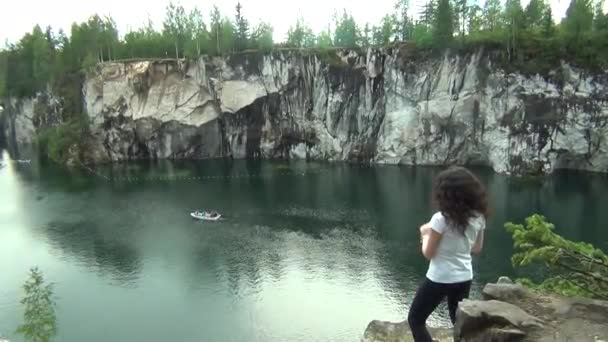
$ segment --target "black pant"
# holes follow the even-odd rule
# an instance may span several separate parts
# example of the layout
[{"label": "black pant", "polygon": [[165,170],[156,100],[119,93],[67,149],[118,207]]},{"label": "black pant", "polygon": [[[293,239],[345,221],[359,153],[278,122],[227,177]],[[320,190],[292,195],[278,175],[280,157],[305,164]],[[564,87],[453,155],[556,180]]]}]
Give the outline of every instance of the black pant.
[{"label": "black pant", "polygon": [[408,322],[414,338],[415,342],[432,342],[432,339],[426,327],[426,320],[446,296],[448,300],[448,306],[450,318],[453,324],[455,321],[455,316],[458,303],[469,296],[471,281],[449,284],[437,283],[425,278],[425,279],[418,289],[408,314]]}]

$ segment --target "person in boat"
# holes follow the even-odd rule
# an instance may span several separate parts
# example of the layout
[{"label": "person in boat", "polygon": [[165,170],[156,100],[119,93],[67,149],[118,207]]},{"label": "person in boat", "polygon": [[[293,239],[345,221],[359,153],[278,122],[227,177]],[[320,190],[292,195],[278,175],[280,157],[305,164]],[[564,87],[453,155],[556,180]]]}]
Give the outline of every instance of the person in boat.
[{"label": "person in boat", "polygon": [[482,250],[488,210],[488,199],[486,188],[474,174],[462,167],[452,167],[439,174],[436,178],[432,196],[438,210],[429,221],[420,228],[422,254],[429,260],[429,267],[425,278],[417,291],[409,310],[408,321],[415,342],[432,342],[433,340],[426,328],[427,318],[447,296],[449,316],[453,324],[458,304],[463,299],[468,298],[473,274],[471,254],[479,254]]}]

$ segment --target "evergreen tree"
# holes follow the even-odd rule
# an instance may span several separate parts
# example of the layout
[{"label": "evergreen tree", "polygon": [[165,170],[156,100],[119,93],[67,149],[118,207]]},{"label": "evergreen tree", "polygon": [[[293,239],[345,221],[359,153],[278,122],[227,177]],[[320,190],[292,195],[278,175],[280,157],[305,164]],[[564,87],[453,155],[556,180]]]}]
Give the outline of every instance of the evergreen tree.
[{"label": "evergreen tree", "polygon": [[256,26],[253,33],[251,38],[256,49],[267,52],[271,50],[273,46],[273,28],[270,24],[262,22]]},{"label": "evergreen tree", "polygon": [[590,0],[571,0],[570,4],[566,12],[566,17],[564,18],[563,25],[564,32],[567,44],[571,51],[577,51],[581,45],[584,35],[592,29],[593,19],[593,8]]},{"label": "evergreen tree", "polygon": [[467,32],[467,21],[469,14],[470,8],[469,4],[469,0],[454,0],[455,9],[454,13],[457,18],[456,23],[462,40]]},{"label": "evergreen tree", "polygon": [[397,39],[402,41],[406,41],[411,39],[412,29],[413,25],[408,13],[409,11],[409,0],[397,0],[395,7],[397,17],[395,21],[396,29],[396,33]]},{"label": "evergreen tree", "polygon": [[437,5],[436,0],[428,0],[425,4],[420,14],[420,20],[417,25],[423,25],[427,27],[427,28],[431,28],[433,25],[435,20],[436,9]]},{"label": "evergreen tree", "polygon": [[372,29],[372,38],[374,45],[383,46],[390,44],[393,39],[394,39],[394,35],[396,23],[395,17],[387,14],[382,18],[380,27],[376,26]]},{"label": "evergreen tree", "polygon": [[604,1],[600,0],[599,2],[598,0],[595,6],[594,23],[593,27],[596,32],[604,31],[608,31],[608,13],[604,13],[603,9],[604,5]]},{"label": "evergreen tree", "polygon": [[469,8],[468,15],[467,19],[469,24],[469,34],[473,34],[477,33],[482,30],[483,22],[482,9],[478,5],[474,5]]},{"label": "evergreen tree", "polygon": [[207,52],[209,49],[209,34],[205,23],[203,19],[202,12],[198,8],[194,8],[190,13],[189,18],[189,22],[190,30],[192,33],[192,39],[186,48],[186,55],[189,57],[200,56],[203,52]]},{"label": "evergreen tree", "polygon": [[222,21],[221,14],[217,6],[214,5],[213,9],[210,15],[211,21],[211,28],[210,37],[213,55],[222,55],[222,48],[221,44],[222,36],[221,38],[222,32]]},{"label": "evergreen tree", "polygon": [[182,52],[182,57],[185,46],[192,38],[192,33],[189,29],[189,19],[183,6],[174,4],[172,1],[167,7],[165,19],[163,23],[163,34],[167,37],[173,40],[175,48],[175,56],[178,60],[180,56],[180,52]]},{"label": "evergreen tree", "polygon": [[501,27],[502,18],[501,17],[502,13],[502,9],[500,0],[487,0],[484,6],[483,13],[483,29],[490,31],[494,31]]},{"label": "evergreen tree", "polygon": [[454,28],[453,25],[454,24],[452,7],[449,0],[439,0],[436,10],[435,15],[432,33],[433,35],[433,40],[436,46],[443,47],[447,46],[452,41]]},{"label": "evergreen tree", "polygon": [[353,17],[344,10],[342,15],[339,19],[336,15],[335,19],[334,45],[340,47],[352,48],[357,46],[357,42],[359,41],[359,30]]},{"label": "evergreen tree", "polygon": [[544,0],[531,0],[526,7],[525,12],[525,19],[524,24],[528,27],[540,27],[542,24],[542,20],[547,6],[544,2]]},{"label": "evergreen tree", "polygon": [[507,31],[507,50],[510,54],[510,58],[512,57],[511,53],[515,53],[518,47],[521,36],[521,32],[523,28],[524,15],[520,0],[507,0],[505,6],[505,14],[504,14]]},{"label": "evergreen tree", "polygon": [[316,40],[314,34],[311,28],[307,26],[302,18],[298,18],[295,26],[290,27],[287,34],[287,45],[291,47],[302,48],[307,48],[315,46]]},{"label": "evergreen tree", "polygon": [[369,23],[366,23],[363,30],[361,38],[361,46],[364,47],[368,47],[371,45],[372,41],[372,34],[371,29],[369,25]]},{"label": "evergreen tree", "polygon": [[237,34],[235,26],[229,18],[224,18],[222,21],[221,28],[222,32],[221,33],[221,41],[220,45],[222,46],[222,54],[228,54],[234,52],[234,48]]},{"label": "evergreen tree", "polygon": [[245,50],[247,48],[249,37],[249,24],[247,20],[243,16],[241,12],[242,6],[239,1],[237,4],[236,9],[235,23],[236,27],[236,50],[239,51]]},{"label": "evergreen tree", "polygon": [[545,37],[548,38],[553,36],[555,31],[553,19],[552,14],[551,6],[546,6],[541,20],[542,32]]},{"label": "evergreen tree", "polygon": [[316,39],[316,46],[322,48],[328,48],[332,46],[332,34],[330,29],[328,25],[327,31],[325,30],[319,33],[318,37]]}]

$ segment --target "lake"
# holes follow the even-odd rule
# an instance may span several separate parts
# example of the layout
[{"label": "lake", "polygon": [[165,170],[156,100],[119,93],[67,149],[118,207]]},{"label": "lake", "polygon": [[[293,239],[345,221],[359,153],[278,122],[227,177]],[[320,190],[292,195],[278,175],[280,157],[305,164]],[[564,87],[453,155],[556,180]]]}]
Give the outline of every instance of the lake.
[{"label": "lake", "polygon": [[[423,278],[427,264],[419,252],[418,227],[431,216],[430,188],[439,168],[394,166],[366,166],[328,163],[232,161],[142,162],[100,167],[94,170],[70,170],[34,159],[29,163],[16,163],[3,151],[0,172],[0,333],[15,341],[21,340],[12,333],[21,320],[21,287],[31,266],[39,266],[48,281],[55,283],[58,323],[58,342],[143,341],[358,341],[371,319],[404,321],[418,282]],[[572,239],[589,241],[605,249],[608,235],[604,222],[608,222],[608,176],[565,172],[539,180],[519,180],[483,170],[475,170],[490,189],[492,210],[485,251],[476,261],[476,275],[472,295],[477,297],[483,284],[502,275],[517,276],[510,264],[512,238],[502,228],[506,220],[520,221],[531,213],[540,212],[557,224],[559,232]],[[188,213],[197,209],[215,209],[226,217],[214,223],[191,220]],[[442,310],[431,317],[431,326],[448,326],[448,313]]]}]

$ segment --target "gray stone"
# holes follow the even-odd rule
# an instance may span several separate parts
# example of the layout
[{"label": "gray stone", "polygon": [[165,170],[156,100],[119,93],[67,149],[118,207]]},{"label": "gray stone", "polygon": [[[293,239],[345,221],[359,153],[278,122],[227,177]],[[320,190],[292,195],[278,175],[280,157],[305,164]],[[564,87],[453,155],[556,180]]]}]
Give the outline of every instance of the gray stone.
[{"label": "gray stone", "polygon": [[510,278],[506,276],[502,276],[498,278],[497,284],[514,284],[514,283],[511,278]]},{"label": "gray stone", "polygon": [[518,329],[510,328],[488,328],[461,339],[462,342],[513,342],[522,341],[526,337],[526,333]]},{"label": "gray stone", "polygon": [[[368,324],[363,337],[360,341],[364,342],[414,342],[407,321],[397,323],[375,320]],[[445,328],[428,328],[435,341],[442,342],[452,341],[452,330]]]},{"label": "gray stone", "polygon": [[529,292],[526,288],[519,284],[497,284],[489,283],[483,288],[482,293],[483,299],[490,300],[494,299],[511,303],[515,302],[519,299],[529,296]]},{"label": "gray stone", "polygon": [[513,338],[507,341],[516,340],[515,337],[520,335],[519,331],[526,332],[543,327],[542,321],[526,312],[517,306],[504,302],[493,300],[487,301],[465,300],[460,303],[457,311],[456,320],[454,327],[454,340],[457,341],[493,341],[492,336],[497,333],[497,329],[507,338]]}]

